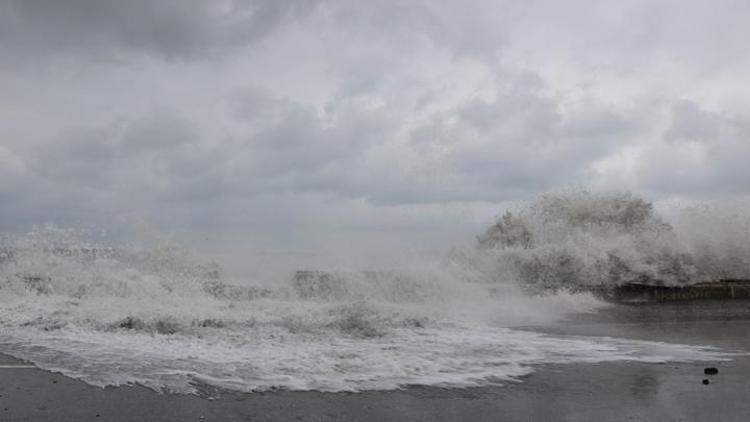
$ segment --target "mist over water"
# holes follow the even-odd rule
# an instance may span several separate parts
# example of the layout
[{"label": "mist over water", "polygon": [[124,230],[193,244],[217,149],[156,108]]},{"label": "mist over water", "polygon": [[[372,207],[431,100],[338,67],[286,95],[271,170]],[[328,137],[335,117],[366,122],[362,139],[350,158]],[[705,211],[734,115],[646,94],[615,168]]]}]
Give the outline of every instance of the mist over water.
[{"label": "mist over water", "polygon": [[[581,290],[581,286],[630,282],[687,283],[719,278],[748,278],[748,224],[741,212],[717,211],[717,205],[681,210],[673,221],[660,217],[649,203],[632,194],[595,194],[573,191],[549,194],[502,217],[479,238],[478,247],[449,249],[445,253],[403,261],[391,268],[316,267],[314,257],[289,256],[289,262],[259,278],[230,275],[219,266],[175,244],[163,242],[147,246],[103,245],[81,231],[48,226],[37,227],[26,235],[6,239],[0,262],[0,350],[99,386],[138,383],[160,390],[190,393],[203,384],[243,391],[280,388],[330,391],[397,388],[409,384],[472,386],[505,382],[532,371],[534,364],[631,360],[651,362],[724,358],[729,356],[708,348],[607,338],[557,337],[525,331],[517,327],[550,323],[571,313],[591,312],[606,305]],[[296,275],[294,270],[327,270]]]}]

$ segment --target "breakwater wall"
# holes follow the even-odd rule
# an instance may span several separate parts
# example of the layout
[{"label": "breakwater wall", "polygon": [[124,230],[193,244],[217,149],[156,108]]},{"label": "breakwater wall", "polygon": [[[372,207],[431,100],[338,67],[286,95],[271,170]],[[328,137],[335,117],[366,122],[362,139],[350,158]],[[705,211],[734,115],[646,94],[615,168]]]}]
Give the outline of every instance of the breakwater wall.
[{"label": "breakwater wall", "polygon": [[[750,280],[715,280],[680,286],[663,285],[657,282],[651,283],[629,283],[615,286],[611,285],[589,286],[578,288],[577,292],[589,292],[602,299],[612,302],[629,304],[673,302],[683,302],[713,300],[750,300]],[[325,271],[307,271],[296,271],[292,281],[294,289],[303,297],[334,296],[343,295],[346,289],[344,275]],[[399,278],[397,272],[391,271],[363,271],[356,274],[364,281],[372,283],[381,282],[385,279]]]},{"label": "breakwater wall", "polygon": [[640,303],[685,302],[711,300],[750,300],[750,280],[717,280],[682,286],[670,286],[633,283],[610,287],[593,287],[589,290],[597,296],[603,299],[614,302],[635,304]]}]

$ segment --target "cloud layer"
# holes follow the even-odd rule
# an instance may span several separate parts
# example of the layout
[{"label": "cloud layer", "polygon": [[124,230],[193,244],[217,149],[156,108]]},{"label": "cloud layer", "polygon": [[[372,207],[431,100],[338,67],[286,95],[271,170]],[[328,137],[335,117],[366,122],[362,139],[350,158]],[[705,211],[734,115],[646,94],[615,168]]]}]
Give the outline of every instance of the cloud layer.
[{"label": "cloud layer", "polygon": [[444,236],[466,235],[488,222],[503,204],[561,186],[581,185],[599,189],[631,189],[659,198],[748,195],[750,144],[750,68],[744,40],[750,36],[745,2],[589,2],[389,1],[360,4],[337,0],[269,1],[265,0],[187,1],[1,0],[0,13],[0,230],[17,231],[39,222],[118,224],[147,221],[159,228],[197,234],[257,238],[259,243],[286,245],[321,242],[321,233],[348,232],[364,237],[403,232],[429,242]]}]

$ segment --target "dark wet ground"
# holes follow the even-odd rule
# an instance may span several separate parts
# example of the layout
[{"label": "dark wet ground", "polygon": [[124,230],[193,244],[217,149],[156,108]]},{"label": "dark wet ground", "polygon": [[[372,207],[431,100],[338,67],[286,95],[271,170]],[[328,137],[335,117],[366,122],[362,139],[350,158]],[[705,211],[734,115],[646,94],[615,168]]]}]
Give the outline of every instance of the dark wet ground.
[{"label": "dark wet ground", "polygon": [[708,301],[706,302],[663,304],[620,305],[612,305],[595,313],[573,315],[555,325],[546,327],[527,327],[532,330],[559,334],[570,334],[618,337],[698,345],[709,345],[732,350],[741,350],[750,352],[750,301],[734,301],[728,302]]}]

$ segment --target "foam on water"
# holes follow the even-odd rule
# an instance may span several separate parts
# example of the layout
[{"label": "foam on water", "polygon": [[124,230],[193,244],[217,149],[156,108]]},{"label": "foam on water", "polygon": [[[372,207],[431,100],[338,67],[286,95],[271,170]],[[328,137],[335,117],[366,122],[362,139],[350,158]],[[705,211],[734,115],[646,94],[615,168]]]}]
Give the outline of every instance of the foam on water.
[{"label": "foam on water", "polygon": [[[395,388],[406,385],[473,386],[504,383],[531,372],[535,364],[629,360],[651,362],[729,359],[731,355],[711,348],[598,337],[562,337],[529,332],[515,327],[550,323],[569,313],[592,312],[606,305],[589,295],[553,289],[553,293],[529,295],[528,286],[540,286],[540,280],[589,283],[598,273],[603,282],[612,282],[612,271],[602,272],[596,257],[611,255],[624,262],[623,275],[660,267],[642,261],[646,250],[692,254],[694,268],[699,247],[680,245],[686,237],[653,215],[650,207],[625,201],[625,212],[609,198],[568,198],[551,208],[547,198],[500,222],[501,234],[490,232],[480,239],[483,248],[454,250],[442,257],[376,273],[343,268],[309,280],[289,274],[275,280],[234,279],[223,274],[220,268],[173,245],[161,244],[151,247],[104,247],[71,230],[43,226],[24,236],[8,240],[0,255],[0,350],[98,386],[140,383],[158,390],[187,393],[196,392],[200,383],[244,392],[280,388],[303,390],[342,391]],[[720,254],[711,258],[712,266],[727,257]],[[559,261],[559,250],[574,258]],[[734,260],[738,272],[744,271],[743,261]],[[567,263],[581,261],[572,274]],[[702,237],[694,235],[692,245],[700,245]]]},{"label": "foam on water", "polygon": [[421,329],[397,328],[384,335],[370,338],[343,335],[335,332],[295,333],[271,327],[259,327],[242,330],[215,330],[194,335],[183,333],[168,336],[139,333],[126,334],[71,327],[49,332],[15,329],[0,337],[0,347],[16,356],[31,357],[37,365],[101,386],[137,383],[161,390],[188,393],[195,392],[195,382],[241,391],[253,391],[279,388],[327,391],[358,391],[370,389],[391,389],[414,384],[453,387],[466,387],[498,384],[513,380],[532,371],[533,365],[545,363],[605,362],[626,360],[657,363],[669,361],[724,360],[730,356],[709,348],[607,338],[557,337],[499,327],[464,327],[450,324]]}]

